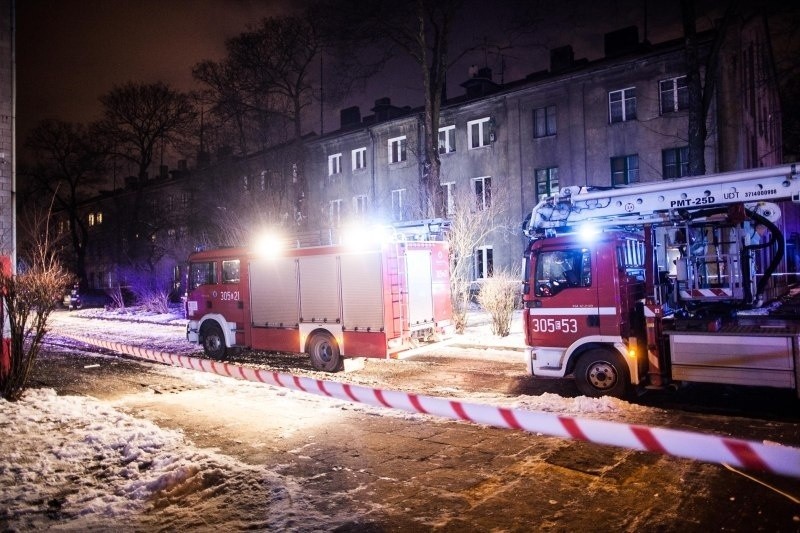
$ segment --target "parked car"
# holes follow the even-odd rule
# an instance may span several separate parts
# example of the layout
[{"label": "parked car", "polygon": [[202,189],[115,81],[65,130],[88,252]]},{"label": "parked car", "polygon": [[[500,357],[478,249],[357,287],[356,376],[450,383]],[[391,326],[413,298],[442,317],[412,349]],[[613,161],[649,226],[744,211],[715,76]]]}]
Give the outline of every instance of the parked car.
[{"label": "parked car", "polygon": [[86,308],[105,307],[111,305],[113,302],[111,298],[105,291],[97,289],[88,289],[80,290],[74,287],[69,294],[64,297],[64,305],[71,310],[76,309]]}]

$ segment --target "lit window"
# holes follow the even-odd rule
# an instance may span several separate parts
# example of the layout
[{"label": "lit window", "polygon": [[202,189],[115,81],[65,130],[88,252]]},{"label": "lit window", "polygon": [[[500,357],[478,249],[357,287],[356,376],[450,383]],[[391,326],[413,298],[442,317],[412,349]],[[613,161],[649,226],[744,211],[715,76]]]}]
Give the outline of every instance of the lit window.
[{"label": "lit window", "polygon": [[95,224],[95,217],[94,213],[90,213],[88,216],[88,222],[89,226],[94,226]]},{"label": "lit window", "polygon": [[342,154],[338,153],[328,157],[328,165],[329,177],[336,174],[340,174],[342,170],[341,163]]},{"label": "lit window", "polygon": [[622,90],[609,92],[609,117],[610,123],[615,123],[628,121],[636,119],[636,92],[634,87]]},{"label": "lit window", "polygon": [[611,158],[612,186],[628,185],[639,181],[639,169],[638,154],[624,156]]},{"label": "lit window", "polygon": [[538,108],[533,110],[534,120],[534,137],[539,138],[556,135],[556,106],[548,106],[546,107]]},{"label": "lit window", "polygon": [[468,122],[467,124],[469,143],[469,148],[474,149],[490,145],[490,118],[486,117],[478,120]]},{"label": "lit window", "polygon": [[392,217],[393,221],[400,221],[404,220],[404,203],[405,189],[397,189],[391,191],[392,211]]},{"label": "lit window", "polygon": [[688,108],[688,88],[686,75],[675,78],[659,81],[660,107],[662,114],[684,110]]},{"label": "lit window", "polygon": [[406,136],[402,136],[400,137],[392,138],[388,140],[388,151],[389,155],[388,159],[390,164],[406,161]]},{"label": "lit window", "polygon": [[352,169],[357,170],[366,168],[366,147],[363,147],[352,151]]},{"label": "lit window", "polygon": [[455,152],[455,125],[439,128],[438,149],[439,154],[443,154]]},{"label": "lit window", "polygon": [[491,177],[481,177],[473,180],[476,205],[479,211],[489,208],[491,205]]}]

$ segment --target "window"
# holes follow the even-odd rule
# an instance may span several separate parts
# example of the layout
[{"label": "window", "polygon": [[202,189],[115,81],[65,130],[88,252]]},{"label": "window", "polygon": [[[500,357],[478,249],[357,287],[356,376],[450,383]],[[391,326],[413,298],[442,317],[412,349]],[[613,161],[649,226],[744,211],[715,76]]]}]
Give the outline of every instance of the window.
[{"label": "window", "polygon": [[491,177],[481,177],[473,180],[476,204],[478,210],[483,210],[489,208],[491,205]]},{"label": "window", "polygon": [[393,138],[388,140],[389,163],[396,163],[406,161],[406,136]]},{"label": "window", "polygon": [[564,250],[546,251],[538,254],[536,262],[535,287],[534,292],[537,297],[553,296],[565,289],[591,286],[591,254],[589,250],[584,248],[576,248]]},{"label": "window", "polygon": [[467,124],[469,143],[469,148],[473,149],[481,147],[488,146],[490,142],[490,118],[486,117],[478,120],[468,122]]},{"label": "window", "polygon": [[664,179],[668,179],[684,177],[688,175],[688,146],[662,150],[662,174]]},{"label": "window", "polygon": [[659,81],[660,106],[661,114],[680,111],[688,108],[688,89],[686,76],[681,76],[675,78]]},{"label": "window", "polygon": [[90,213],[88,216],[88,225],[90,226],[94,226],[95,224],[95,217],[94,213]]},{"label": "window", "polygon": [[366,147],[363,147],[352,151],[351,158],[352,156],[352,170],[358,170],[366,168]]},{"label": "window", "polygon": [[556,106],[548,106],[546,107],[534,109],[533,113],[534,117],[534,137],[538,138],[556,135]]},{"label": "window", "polygon": [[222,261],[222,283],[238,283],[240,280],[240,262],[237,258],[237,260],[228,260]]},{"label": "window", "polygon": [[342,153],[334,154],[328,157],[328,168],[329,176],[340,174],[342,170],[341,163]]},{"label": "window", "polygon": [[453,215],[455,211],[455,182],[448,182],[441,185],[442,198],[441,215],[449,217]]},{"label": "window", "polygon": [[404,220],[404,203],[405,189],[397,189],[391,191],[392,211],[392,217],[393,221],[400,221]]},{"label": "window", "polygon": [[191,197],[190,193],[183,193],[181,196],[181,207],[185,209],[188,208],[191,198]]},{"label": "window", "polygon": [[358,217],[363,218],[367,214],[368,208],[368,200],[367,195],[358,195],[353,197],[353,208],[354,214]]},{"label": "window", "polygon": [[536,192],[537,195],[536,200],[541,200],[543,196],[554,194],[559,191],[558,167],[550,167],[535,170]]},{"label": "window", "polygon": [[329,202],[329,218],[331,227],[338,227],[341,221],[342,199],[337,199]]},{"label": "window", "polygon": [[95,215],[95,221],[97,225],[102,224],[103,220],[103,213],[101,212],[97,212]]},{"label": "window", "polygon": [[190,263],[190,289],[194,289],[201,285],[212,284],[216,283],[215,266],[213,262]]},{"label": "window", "polygon": [[639,172],[638,155],[626,155],[628,156],[615,157],[611,158],[612,186],[628,185],[639,181]]},{"label": "window", "polygon": [[439,154],[443,154],[455,152],[455,125],[439,128],[438,149]]},{"label": "window", "polygon": [[476,279],[485,279],[493,276],[493,250],[492,246],[482,246],[475,249],[475,273]]},{"label": "window", "polygon": [[172,195],[167,195],[166,200],[166,209],[170,212],[174,210],[175,203],[174,198]]},{"label": "window", "polygon": [[629,88],[624,90],[614,91],[609,93],[609,111],[610,123],[615,123],[628,121],[636,119],[636,99],[635,88]]}]

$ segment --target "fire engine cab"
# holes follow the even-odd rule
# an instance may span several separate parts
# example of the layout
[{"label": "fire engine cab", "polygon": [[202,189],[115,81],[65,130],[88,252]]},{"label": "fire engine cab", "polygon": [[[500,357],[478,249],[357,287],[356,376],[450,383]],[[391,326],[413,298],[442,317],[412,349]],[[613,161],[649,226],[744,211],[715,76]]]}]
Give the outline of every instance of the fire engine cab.
[{"label": "fire engine cab", "polygon": [[274,247],[267,253],[257,253],[245,248],[218,249],[196,252],[189,257],[186,309],[188,319],[187,338],[190,342],[201,343],[208,357],[220,359],[232,348],[250,348],[258,350],[307,353],[316,369],[332,372],[343,369],[343,357],[393,357],[423,341],[435,340],[452,333],[449,270],[449,250],[446,242],[393,240],[382,244],[363,239],[352,245],[315,246],[303,248]]},{"label": "fire engine cab", "polygon": [[800,323],[795,300],[790,300],[797,282],[800,181],[794,164],[601,190],[569,187],[539,201],[523,225],[529,241],[524,254],[523,306],[527,369],[535,376],[574,377],[579,390],[587,396],[623,396],[635,389],[660,388],[682,382],[705,382],[798,389],[800,378]]}]

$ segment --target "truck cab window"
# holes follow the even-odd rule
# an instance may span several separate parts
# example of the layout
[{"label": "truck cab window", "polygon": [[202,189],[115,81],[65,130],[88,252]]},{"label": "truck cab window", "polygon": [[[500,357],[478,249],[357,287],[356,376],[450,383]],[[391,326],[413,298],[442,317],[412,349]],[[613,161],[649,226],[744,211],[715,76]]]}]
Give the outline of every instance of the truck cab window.
[{"label": "truck cab window", "polygon": [[240,260],[227,260],[222,262],[222,283],[238,283],[240,280]]},{"label": "truck cab window", "polygon": [[565,289],[591,286],[591,257],[588,249],[573,249],[569,250],[546,251],[539,254],[536,262],[535,295],[545,297],[554,295]]},{"label": "truck cab window", "polygon": [[213,262],[200,262],[190,264],[190,288],[195,289],[201,285],[212,284],[216,283],[216,278],[214,264]]}]

